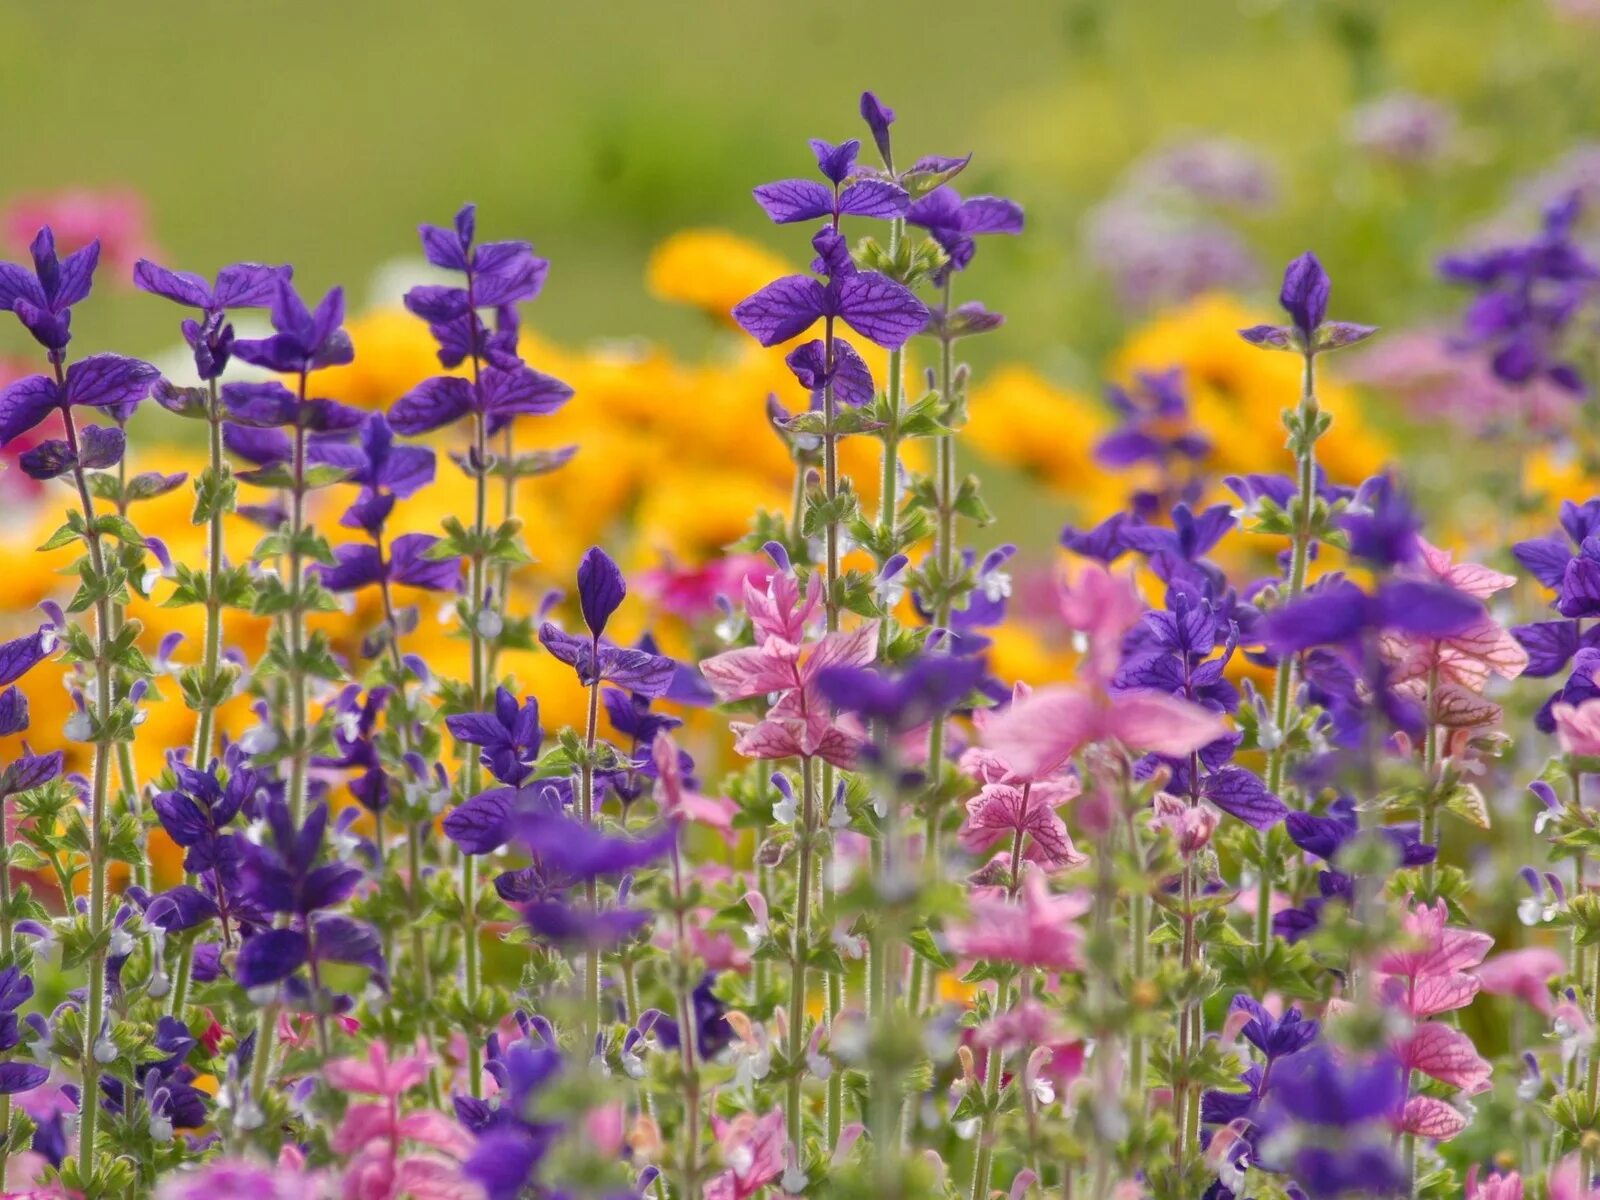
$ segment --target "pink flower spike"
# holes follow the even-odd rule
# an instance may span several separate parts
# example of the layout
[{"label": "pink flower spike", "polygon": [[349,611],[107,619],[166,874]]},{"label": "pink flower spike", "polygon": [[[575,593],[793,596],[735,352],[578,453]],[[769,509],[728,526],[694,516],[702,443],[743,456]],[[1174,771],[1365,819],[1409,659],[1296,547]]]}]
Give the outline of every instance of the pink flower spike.
[{"label": "pink flower spike", "polygon": [[1482,990],[1491,994],[1514,997],[1522,1000],[1547,1017],[1555,1010],[1548,981],[1561,975],[1567,967],[1563,956],[1555,950],[1544,947],[1529,947],[1501,953],[1487,959],[1473,972],[1481,982]]}]

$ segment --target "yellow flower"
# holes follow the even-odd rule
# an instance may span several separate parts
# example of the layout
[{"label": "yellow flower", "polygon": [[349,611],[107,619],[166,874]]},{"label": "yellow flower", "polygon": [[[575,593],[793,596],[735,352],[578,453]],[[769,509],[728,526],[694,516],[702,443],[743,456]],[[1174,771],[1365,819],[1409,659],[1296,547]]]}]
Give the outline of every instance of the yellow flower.
[{"label": "yellow flower", "polygon": [[725,230],[710,228],[684,230],[671,236],[656,247],[647,266],[647,285],[652,295],[667,301],[689,304],[725,323],[731,323],[730,311],[740,301],[778,277],[795,272],[793,266],[757,244]]},{"label": "yellow flower", "polygon": [[989,460],[1020,470],[1082,507],[1076,515],[1081,520],[1098,519],[1121,507],[1131,481],[1105,471],[1094,458],[1094,447],[1110,426],[1108,416],[1097,400],[1078,392],[1059,388],[1030,368],[1011,364],[980,381],[970,400],[970,418],[961,439]]},{"label": "yellow flower", "polygon": [[[1196,425],[1208,435],[1214,447],[1208,465],[1217,473],[1285,471],[1293,467],[1280,414],[1297,404],[1302,385],[1302,361],[1295,355],[1264,351],[1241,340],[1237,330],[1259,322],[1260,316],[1229,296],[1209,295],[1163,314],[1133,334],[1113,358],[1110,374],[1125,383],[1136,373],[1182,367]],[[1392,452],[1385,438],[1370,428],[1352,392],[1329,376],[1328,368],[1319,365],[1318,396],[1322,410],[1333,417],[1333,424],[1317,446],[1317,458],[1333,480],[1344,482],[1359,481],[1382,467]]]}]

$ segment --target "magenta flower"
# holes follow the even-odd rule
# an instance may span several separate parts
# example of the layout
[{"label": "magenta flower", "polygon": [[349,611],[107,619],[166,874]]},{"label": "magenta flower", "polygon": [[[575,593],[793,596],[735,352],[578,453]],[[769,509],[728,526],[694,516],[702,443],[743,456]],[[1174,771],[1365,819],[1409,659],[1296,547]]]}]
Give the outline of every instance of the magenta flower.
[{"label": "magenta flower", "polygon": [[748,1200],[783,1175],[786,1163],[785,1152],[787,1141],[784,1113],[780,1110],[775,1110],[759,1118],[743,1112],[729,1122],[713,1115],[712,1125],[728,1168],[710,1180],[705,1187],[705,1200]]}]

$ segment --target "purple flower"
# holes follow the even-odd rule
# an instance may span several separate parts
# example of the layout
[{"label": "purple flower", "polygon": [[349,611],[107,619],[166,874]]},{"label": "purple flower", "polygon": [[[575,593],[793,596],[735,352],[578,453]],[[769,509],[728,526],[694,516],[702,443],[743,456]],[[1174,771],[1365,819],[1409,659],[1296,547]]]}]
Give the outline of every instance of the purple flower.
[{"label": "purple flower", "polygon": [[1264,348],[1290,350],[1309,355],[1342,348],[1364,340],[1376,332],[1376,327],[1324,320],[1332,285],[1326,271],[1314,253],[1308,251],[1286,267],[1279,297],[1280,305],[1291,318],[1291,326],[1258,325],[1239,331],[1246,341]]},{"label": "purple flower", "polygon": [[942,284],[951,271],[962,271],[969,265],[976,251],[975,236],[989,234],[1019,234],[1023,231],[1024,217],[1021,207],[1014,202],[1000,197],[982,196],[963,199],[952,187],[942,186],[914,202],[906,212],[906,222],[925,229],[947,254],[949,261],[936,275],[935,282]]},{"label": "purple flower", "polygon": [[285,374],[305,373],[351,362],[354,356],[352,343],[342,327],[345,312],[343,290],[337,287],[328,292],[314,311],[309,310],[288,277],[280,275],[275,281],[275,290],[270,307],[270,321],[276,333],[268,338],[237,340],[233,346],[233,354],[247,363]]},{"label": "purple flower", "polygon": [[1389,569],[1414,562],[1420,553],[1418,539],[1422,523],[1404,494],[1389,476],[1378,476],[1364,484],[1358,493],[1352,507],[1339,521],[1347,537],[1351,554],[1378,569]]},{"label": "purple flower", "polygon": [[10,263],[0,263],[0,308],[14,313],[36,341],[48,350],[51,363],[64,362],[66,346],[70,343],[71,307],[88,297],[100,252],[100,242],[96,240],[62,260],[57,255],[53,231],[48,225],[40,229],[29,247],[33,262],[33,270]]},{"label": "purple flower", "polygon": [[886,168],[892,172],[893,165],[890,127],[895,119],[895,111],[882,103],[872,91],[863,91],[860,100],[860,115],[867,125]]},{"label": "purple flower", "polygon": [[383,982],[384,963],[377,933],[365,923],[324,911],[347,900],[363,876],[360,868],[339,862],[320,863],[328,812],[325,804],[314,805],[302,826],[295,826],[285,801],[274,798],[264,806],[269,837],[258,845],[246,843],[242,890],[247,898],[264,911],[290,915],[292,924],[263,930],[246,939],[235,964],[235,978],[247,990],[291,979],[303,965],[327,962],[364,966]]},{"label": "purple flower", "polygon": [[183,336],[192,349],[199,379],[214,380],[223,373],[233,353],[234,329],[226,319],[227,310],[269,307],[275,300],[278,280],[292,280],[291,266],[273,267],[250,263],[233,264],[220,270],[214,286],[197,274],[171,271],[145,258],[136,262],[132,279],[139,289],[201,311],[200,320],[186,318],[182,324]]},{"label": "purple flower", "polygon": [[639,695],[652,697],[664,695],[676,680],[678,665],[673,659],[641,649],[620,647],[593,637],[573,637],[547,621],[541,626],[538,636],[541,643],[552,656],[573,668],[584,687],[599,681],[611,682]]},{"label": "purple flower", "polygon": [[303,400],[281,383],[273,381],[246,383],[229,383],[222,387],[222,399],[229,416],[236,423],[257,428],[296,427],[317,433],[347,433],[363,424],[366,416],[362,411],[330,399],[307,398]]},{"label": "purple flower", "polygon": [[1229,1008],[1233,1013],[1249,1013],[1250,1018],[1240,1030],[1241,1035],[1254,1046],[1270,1061],[1297,1053],[1309,1046],[1319,1032],[1319,1022],[1304,1017],[1298,1008],[1290,1007],[1281,1018],[1275,1018],[1260,1004],[1249,996],[1241,994],[1235,996]]},{"label": "purple flower", "polygon": [[350,685],[342,690],[332,707],[335,718],[333,738],[338,755],[313,757],[313,765],[356,772],[348,784],[351,793],[364,808],[375,813],[387,808],[390,798],[390,779],[379,754],[374,737],[378,717],[389,700],[391,689],[384,686],[374,687],[363,696],[360,685]]},{"label": "purple flower", "polygon": [[520,707],[513,694],[503,686],[496,689],[493,712],[452,714],[446,717],[446,725],[452,737],[460,742],[480,747],[481,762],[498,781],[515,787],[523,784],[530,777],[543,740],[537,698],[528,695]]},{"label": "purple flower", "polygon": [[561,381],[519,363],[508,370],[491,366],[482,372],[479,384],[457,376],[436,376],[424,381],[401,398],[390,410],[389,420],[395,431],[409,437],[444,427],[472,413],[484,415],[489,433],[497,432],[520,415],[544,415],[558,410],[573,394],[573,389]]},{"label": "purple flower", "polygon": [[837,146],[818,140],[811,143],[820,171],[828,181],[827,185],[811,180],[793,179],[762,185],[753,190],[757,202],[775,223],[784,224],[827,218],[836,229],[840,218],[846,215],[888,219],[905,213],[910,199],[904,190],[892,182],[869,178],[845,182],[853,172],[860,147],[859,141],[851,139]]},{"label": "purple flower", "polygon": [[1448,281],[1473,288],[1478,294],[1464,313],[1462,347],[1489,349],[1494,374],[1507,383],[1524,384],[1542,377],[1571,393],[1582,393],[1585,385],[1575,364],[1563,355],[1563,341],[1600,280],[1600,271],[1574,239],[1573,228],[1581,208],[1581,197],[1575,192],[1546,209],[1542,232],[1527,243],[1498,247],[1481,252],[1448,256],[1439,263],[1440,274]]},{"label": "purple flower", "polygon": [[437,536],[425,534],[405,534],[394,539],[389,547],[389,557],[385,559],[380,546],[371,544],[346,544],[335,547],[336,565],[315,567],[314,572],[324,587],[333,592],[352,592],[378,583],[389,583],[436,591],[454,591],[460,579],[460,558],[432,559],[427,554],[441,541]]},{"label": "purple flower", "polygon": [[[148,395],[160,374],[149,363],[113,354],[100,354],[79,360],[67,367],[62,383],[43,375],[28,376],[14,382],[0,392],[0,447],[33,429],[53,411],[79,407],[109,408],[136,404]],[[55,453],[73,453],[67,443],[60,443],[64,449]]]},{"label": "purple flower", "polygon": [[1264,615],[1257,629],[1263,641],[1276,654],[1294,654],[1315,646],[1350,643],[1370,632],[1395,631],[1433,637],[1446,637],[1463,632],[1483,617],[1482,604],[1463,593],[1440,585],[1406,580],[1386,582],[1369,594],[1348,580],[1332,577],[1297,600]]},{"label": "purple flower", "polygon": [[782,277],[736,305],[732,314],[737,324],[764,346],[773,346],[797,337],[821,319],[840,319],[865,338],[889,349],[900,347],[928,323],[928,310],[906,287],[876,272],[857,270],[837,229],[824,228],[812,238],[823,272],[829,276],[826,284],[811,276],[795,275]]},{"label": "purple flower", "polygon": [[815,676],[818,689],[836,709],[857,714],[865,721],[881,722],[887,729],[898,732],[911,731],[962,705],[984,677],[987,664],[980,658],[923,652],[897,667],[892,673],[871,668],[845,667],[826,667]]}]

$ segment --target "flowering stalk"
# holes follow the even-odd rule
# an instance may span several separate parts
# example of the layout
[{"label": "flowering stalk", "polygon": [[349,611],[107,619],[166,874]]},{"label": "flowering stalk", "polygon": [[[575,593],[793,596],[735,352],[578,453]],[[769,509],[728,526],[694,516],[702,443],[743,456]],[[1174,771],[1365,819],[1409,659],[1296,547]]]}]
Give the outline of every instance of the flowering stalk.
[{"label": "flowering stalk", "polygon": [[[107,809],[110,779],[112,684],[112,617],[110,597],[114,589],[85,470],[75,462],[73,476],[85,524],[83,539],[87,547],[93,579],[84,582],[94,596],[95,628],[93,737],[94,741],[89,826],[89,932],[95,947],[89,957],[82,1049],[82,1096],[98,1097],[105,1001],[107,881]],[[96,1173],[98,1103],[83,1106],[80,1135],[81,1155],[91,1179]],[[66,438],[76,460],[79,456],[79,433],[69,405],[62,408]],[[64,390],[66,381],[60,361],[52,361],[57,385]]]}]

